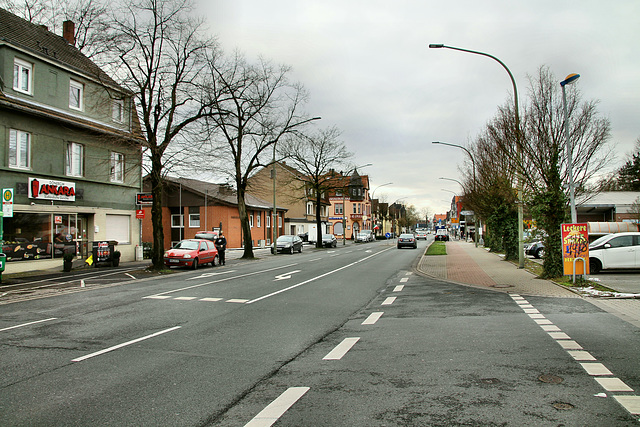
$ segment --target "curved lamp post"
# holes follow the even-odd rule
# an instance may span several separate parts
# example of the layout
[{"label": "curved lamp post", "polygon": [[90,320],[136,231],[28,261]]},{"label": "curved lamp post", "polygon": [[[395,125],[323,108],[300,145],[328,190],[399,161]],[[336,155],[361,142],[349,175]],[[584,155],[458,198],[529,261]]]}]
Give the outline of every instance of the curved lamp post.
[{"label": "curved lamp post", "polygon": [[563,104],[564,110],[565,132],[567,151],[567,170],[569,181],[570,202],[571,218],[572,223],[577,223],[577,215],[575,201],[574,185],[572,167],[572,145],[570,141],[568,113],[566,98],[565,86],[574,83],[580,76],[579,74],[573,73],[567,76],[560,84],[562,88]]},{"label": "curved lamp post", "polygon": [[[479,55],[491,58],[500,64],[508,74],[513,86],[514,94],[514,108],[515,116],[516,138],[516,147],[519,154],[521,150],[521,137],[519,113],[517,88],[515,80],[510,70],[501,60],[494,56],[483,52],[449,46],[442,44],[429,44],[429,48],[443,48],[465,52]],[[517,205],[518,221],[518,246],[519,268],[524,268],[524,242],[523,237],[524,233],[523,226],[523,179],[520,163],[517,166],[517,185],[518,201]]]}]

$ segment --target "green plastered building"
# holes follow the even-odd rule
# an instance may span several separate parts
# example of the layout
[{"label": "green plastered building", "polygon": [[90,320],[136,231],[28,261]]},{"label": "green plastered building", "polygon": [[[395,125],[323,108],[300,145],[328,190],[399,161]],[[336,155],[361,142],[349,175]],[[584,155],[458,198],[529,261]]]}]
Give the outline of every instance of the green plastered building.
[{"label": "green plastered building", "polygon": [[74,23],[64,22],[63,35],[56,35],[44,27],[30,23],[0,8],[0,186],[3,190],[3,251],[7,256],[8,263],[60,257],[69,252],[84,258],[91,254],[93,242],[114,241],[124,260],[132,260],[142,252],[136,248],[140,243],[140,220],[136,218],[136,194],[141,191],[142,136],[131,93],[119,85],[74,46]]}]

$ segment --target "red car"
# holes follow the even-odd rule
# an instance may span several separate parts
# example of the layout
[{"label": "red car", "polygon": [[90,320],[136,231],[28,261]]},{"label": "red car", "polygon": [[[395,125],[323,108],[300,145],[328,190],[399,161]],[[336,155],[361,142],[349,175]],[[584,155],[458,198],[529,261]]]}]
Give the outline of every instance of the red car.
[{"label": "red car", "polygon": [[187,239],[179,242],[172,248],[165,252],[164,257],[164,262],[167,267],[176,266],[185,266],[190,267],[195,270],[199,265],[209,263],[214,267],[218,256],[218,252],[213,242],[202,239]]}]

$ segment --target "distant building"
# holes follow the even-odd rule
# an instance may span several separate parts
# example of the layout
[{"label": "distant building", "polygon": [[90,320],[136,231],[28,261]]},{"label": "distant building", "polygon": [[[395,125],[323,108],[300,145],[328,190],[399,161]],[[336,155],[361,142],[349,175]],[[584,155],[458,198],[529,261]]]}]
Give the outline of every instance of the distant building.
[{"label": "distant building", "polygon": [[140,235],[139,222],[136,218],[135,198],[141,187],[141,147],[143,140],[131,93],[123,88],[74,47],[74,24],[67,20],[64,25],[65,38],[0,9],[0,188],[13,191],[13,203],[7,203],[10,193],[4,194],[4,251],[10,260],[16,260],[60,257],[65,253],[75,253],[87,257],[94,241],[116,241],[123,261],[134,259]]},{"label": "distant building", "polygon": [[603,192],[588,196],[584,196],[576,200],[576,210],[578,222],[619,222],[630,221],[634,222],[638,220],[637,213],[632,212],[632,204],[640,199],[640,192],[616,191],[611,192]]}]

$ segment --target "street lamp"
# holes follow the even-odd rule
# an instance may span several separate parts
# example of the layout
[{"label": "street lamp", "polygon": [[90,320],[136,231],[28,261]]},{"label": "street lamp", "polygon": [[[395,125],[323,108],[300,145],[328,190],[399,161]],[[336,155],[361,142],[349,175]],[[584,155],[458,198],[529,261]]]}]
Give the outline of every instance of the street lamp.
[{"label": "street lamp", "polygon": [[393,203],[392,206],[394,206],[394,217],[395,223],[393,227],[394,238],[397,238],[398,232],[397,234],[398,222],[399,222],[398,217],[398,210],[396,206],[395,208],[396,203],[401,200],[405,199],[409,196],[407,196],[396,199]]},{"label": "street lamp", "polygon": [[[373,191],[370,196],[370,200],[373,201],[376,190],[381,187],[393,184],[392,182],[387,182],[389,183],[382,184],[376,187]],[[379,212],[379,203],[377,203],[376,217],[378,216]],[[382,226],[382,230],[384,233],[384,218],[383,216]]]},{"label": "street lamp", "polygon": [[[342,190],[343,196],[342,212],[343,236],[343,246],[346,245],[346,218],[345,214],[346,206],[345,189],[343,186],[343,192]],[[362,168],[370,166],[372,166],[372,163],[368,163],[363,165],[354,167],[347,172],[348,176],[350,177],[352,172],[356,171],[358,168]],[[343,174],[343,178],[344,180],[344,176]]]},{"label": "street lamp", "polygon": [[560,82],[562,89],[564,111],[565,129],[565,133],[567,149],[567,170],[569,178],[570,205],[571,213],[571,222],[575,224],[577,221],[577,214],[575,204],[574,183],[572,169],[572,145],[570,141],[568,113],[566,98],[565,86],[574,83],[580,76],[579,74],[573,73],[567,76],[564,80]]},{"label": "street lamp", "polygon": [[[501,60],[494,56],[486,53],[460,48],[449,46],[442,44],[429,44],[429,48],[443,48],[470,53],[488,57],[496,61],[505,69],[509,76],[513,86],[514,94],[514,108],[515,116],[516,138],[516,147],[518,152],[518,156],[521,157],[521,137],[519,113],[517,89],[515,80],[510,70]],[[519,268],[524,268],[524,247],[523,212],[523,207],[524,203],[523,196],[523,178],[520,164],[517,164],[517,185],[518,201],[517,205],[518,219],[518,244]],[[518,161],[522,160],[519,157]]]}]

